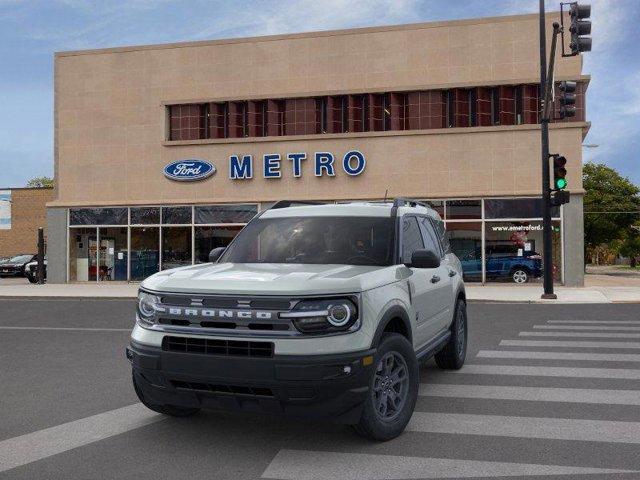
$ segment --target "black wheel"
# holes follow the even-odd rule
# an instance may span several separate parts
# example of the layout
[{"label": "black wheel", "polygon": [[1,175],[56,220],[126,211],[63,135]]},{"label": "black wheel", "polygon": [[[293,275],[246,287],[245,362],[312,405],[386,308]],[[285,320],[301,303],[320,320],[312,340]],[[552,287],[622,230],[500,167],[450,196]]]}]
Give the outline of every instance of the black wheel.
[{"label": "black wheel", "polygon": [[29,282],[33,284],[37,283],[37,278],[31,275],[27,275],[27,278]]},{"label": "black wheel", "polygon": [[529,272],[526,268],[520,267],[516,267],[511,272],[511,277],[514,283],[521,284],[527,283],[529,280]]},{"label": "black wheel", "polygon": [[450,328],[451,332],[450,338],[444,348],[435,354],[435,361],[439,368],[444,369],[450,369],[457,370],[461,368],[464,364],[466,356],[468,330],[467,325],[466,303],[460,299],[457,302],[453,321]]},{"label": "black wheel", "polygon": [[403,432],[413,413],[418,394],[418,381],[419,377],[418,364],[412,345],[406,338],[399,334],[389,333],[383,336],[375,358],[376,366],[371,378],[369,391],[361,418],[358,424],[354,426],[357,433],[365,437],[379,441],[385,441],[395,438]]},{"label": "black wheel", "polygon": [[136,375],[132,372],[132,378],[134,389],[141,402],[148,408],[153,411],[163,414],[176,417],[185,417],[193,415],[199,412],[201,408],[191,408],[169,405],[158,405],[148,402],[145,398],[136,380]]}]

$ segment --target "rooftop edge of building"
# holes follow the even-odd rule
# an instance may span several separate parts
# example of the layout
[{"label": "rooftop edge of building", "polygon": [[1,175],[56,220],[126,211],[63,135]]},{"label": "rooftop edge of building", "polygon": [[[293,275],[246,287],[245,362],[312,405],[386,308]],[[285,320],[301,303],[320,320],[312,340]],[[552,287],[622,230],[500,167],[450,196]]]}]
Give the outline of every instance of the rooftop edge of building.
[{"label": "rooftop edge of building", "polygon": [[[345,35],[374,33],[392,31],[411,30],[455,26],[464,26],[478,24],[509,22],[519,19],[526,20],[538,18],[539,14],[521,14],[438,21],[376,26],[329,30],[322,30],[294,33],[218,39],[175,42],[155,44],[133,45],[91,49],[62,51],[54,52],[55,57],[62,57],[82,55],[120,53],[141,50],[166,49],[215,45],[247,43],[256,42],[267,42],[281,40],[302,38],[325,37]],[[545,13],[548,18],[554,15],[559,15],[560,11],[549,11]]]}]

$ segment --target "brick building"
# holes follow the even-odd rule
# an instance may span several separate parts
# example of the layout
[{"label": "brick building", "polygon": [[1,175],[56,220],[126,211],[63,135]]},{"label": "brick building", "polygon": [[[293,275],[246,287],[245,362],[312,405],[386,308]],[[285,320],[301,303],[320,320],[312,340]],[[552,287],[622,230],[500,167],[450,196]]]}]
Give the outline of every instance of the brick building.
[{"label": "brick building", "polygon": [[3,205],[0,217],[0,257],[12,256],[18,254],[37,253],[37,227],[44,227],[46,232],[47,223],[46,218],[46,204],[54,199],[54,190],[50,188],[0,188],[0,201]]}]

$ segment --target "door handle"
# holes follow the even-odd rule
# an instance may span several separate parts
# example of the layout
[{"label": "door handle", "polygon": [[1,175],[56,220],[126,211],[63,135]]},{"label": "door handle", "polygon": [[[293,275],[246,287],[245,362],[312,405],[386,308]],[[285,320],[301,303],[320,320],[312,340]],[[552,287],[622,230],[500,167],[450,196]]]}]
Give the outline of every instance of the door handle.
[{"label": "door handle", "polygon": [[449,274],[448,272],[449,277],[453,277],[458,273],[454,270],[449,270]]},{"label": "door handle", "polygon": [[441,280],[439,276],[435,275],[430,279],[431,283],[436,283],[440,281]]}]

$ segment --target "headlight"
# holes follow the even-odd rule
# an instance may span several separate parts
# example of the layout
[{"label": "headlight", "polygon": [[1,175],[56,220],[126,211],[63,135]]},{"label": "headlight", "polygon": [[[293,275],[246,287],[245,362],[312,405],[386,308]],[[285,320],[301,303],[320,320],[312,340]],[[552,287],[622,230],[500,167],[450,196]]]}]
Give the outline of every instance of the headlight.
[{"label": "headlight", "polygon": [[138,296],[138,308],[137,308],[139,319],[148,324],[153,324],[153,318],[155,314],[156,310],[156,306],[161,302],[158,296],[143,291],[139,291]]},{"label": "headlight", "polygon": [[284,312],[279,315],[282,318],[291,319],[294,325],[300,332],[308,334],[316,334],[340,332],[351,330],[357,330],[360,325],[355,299],[343,298],[337,298],[333,299],[313,300],[304,300],[299,302],[291,312]]}]

